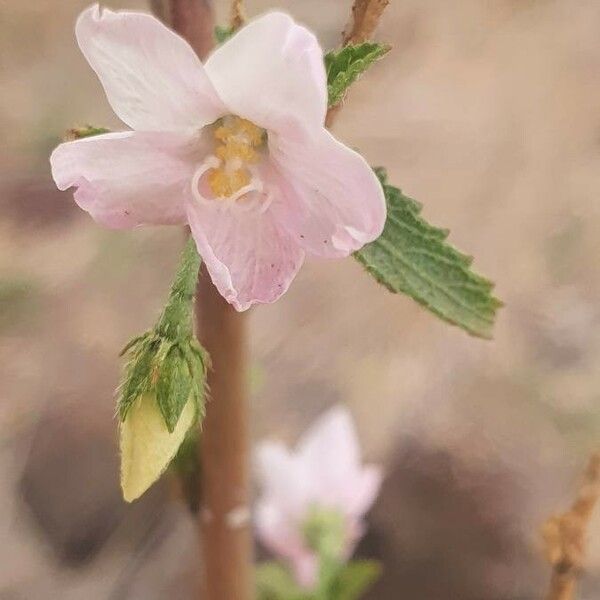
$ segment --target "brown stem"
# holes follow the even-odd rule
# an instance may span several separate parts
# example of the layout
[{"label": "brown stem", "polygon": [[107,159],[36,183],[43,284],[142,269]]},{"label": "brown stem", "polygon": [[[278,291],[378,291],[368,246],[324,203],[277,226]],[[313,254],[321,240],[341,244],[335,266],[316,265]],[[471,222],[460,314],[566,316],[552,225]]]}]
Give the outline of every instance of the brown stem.
[{"label": "brown stem", "polygon": [[150,5],[153,13],[176,31],[190,43],[200,57],[206,56],[213,46],[214,16],[210,0],[150,0]]},{"label": "brown stem", "polygon": [[243,0],[232,0],[231,17],[231,22],[230,20],[232,30],[235,31],[244,25],[246,19],[245,17],[244,4]]},{"label": "brown stem", "polygon": [[584,479],[573,504],[569,510],[562,514],[553,516],[544,524],[542,532],[545,543],[547,557],[552,566],[551,580],[547,600],[575,600],[578,578],[584,566],[587,528],[592,514],[600,496],[600,453],[594,453],[590,458],[584,475]]},{"label": "brown stem", "polygon": [[[389,0],[355,0],[352,7],[352,14],[350,22],[343,34],[343,38],[342,42],[343,46],[360,43],[370,39],[374,31],[378,24],[384,10],[389,3]],[[342,101],[328,109],[325,122],[326,127],[331,127],[342,105]]]},{"label": "brown stem", "polygon": [[374,31],[377,26],[383,12],[389,3],[389,0],[355,0],[352,9],[352,16],[350,22],[344,31],[343,40],[343,45],[354,44],[358,44],[370,39]]},{"label": "brown stem", "polygon": [[[247,401],[246,337],[246,316],[236,312],[220,295],[204,269],[199,277],[196,304],[199,339],[211,356],[212,368],[208,375],[209,399],[201,437],[200,451],[201,475],[200,481],[201,493],[200,528],[203,541],[205,587],[204,600],[250,600],[253,595],[252,539],[249,524],[249,415]],[[152,0],[152,6],[158,16],[168,17],[168,24],[188,41],[200,56],[204,57],[213,46],[214,18],[210,0]]]},{"label": "brown stem", "polygon": [[246,337],[246,315],[235,311],[221,296],[211,282],[207,272],[203,271],[198,284],[197,307],[198,328],[201,342],[211,355],[212,367],[208,380],[210,395],[201,441],[202,500],[201,523],[204,542],[204,559],[208,600],[247,600],[252,597],[252,547],[249,523],[249,414],[247,401]]}]

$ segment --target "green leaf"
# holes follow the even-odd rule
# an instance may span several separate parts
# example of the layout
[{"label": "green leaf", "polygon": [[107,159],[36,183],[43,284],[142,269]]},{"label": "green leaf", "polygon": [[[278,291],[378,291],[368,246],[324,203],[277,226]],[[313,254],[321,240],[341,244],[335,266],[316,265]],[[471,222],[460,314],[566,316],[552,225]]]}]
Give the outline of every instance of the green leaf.
[{"label": "green leaf", "polygon": [[358,600],[365,592],[379,577],[381,573],[381,566],[377,561],[364,560],[360,561],[353,561],[347,564],[339,573],[338,578],[332,590],[331,596],[331,600]]},{"label": "green leaf", "polygon": [[236,31],[231,27],[226,27],[217,25],[214,30],[214,36],[218,44],[221,44],[227,41]]},{"label": "green leaf", "polygon": [[130,408],[135,401],[139,397],[150,389],[152,382],[153,369],[155,362],[155,356],[161,340],[150,332],[136,340],[135,344],[128,344],[129,348],[126,352],[130,353],[130,358],[125,368],[123,382],[119,390],[118,412],[121,421],[124,421]]},{"label": "green leaf", "polygon": [[178,345],[173,345],[160,366],[160,370],[156,387],[158,405],[165,421],[168,431],[172,433],[186,404],[189,399],[192,388],[192,377],[188,363]]},{"label": "green leaf", "polygon": [[326,54],[324,58],[327,75],[329,106],[334,106],[342,100],[349,86],[355,81],[375,62],[382,57],[390,50],[390,46],[371,42],[365,42],[358,45],[349,45],[339,50],[331,51]]},{"label": "green leaf", "polygon": [[384,231],[378,239],[353,254],[379,282],[395,293],[401,292],[408,295],[442,319],[462,328],[472,335],[490,339],[496,313],[502,303],[492,295],[493,283],[470,270],[472,258],[461,253],[446,242],[448,231],[431,226],[420,215],[421,206],[415,201],[403,195],[399,189],[387,183],[387,176],[384,169],[375,169],[385,192],[388,213]]},{"label": "green leaf", "polygon": [[257,600],[310,600],[311,596],[302,590],[298,585],[291,574],[284,566],[274,562],[266,562],[256,566],[256,580]]},{"label": "green leaf", "polygon": [[195,338],[191,337],[187,342],[180,345],[180,348],[187,362],[192,379],[192,393],[195,400],[198,413],[198,420],[203,421],[205,414],[205,406],[207,382],[207,374],[210,363],[210,358],[208,352],[199,344]]}]

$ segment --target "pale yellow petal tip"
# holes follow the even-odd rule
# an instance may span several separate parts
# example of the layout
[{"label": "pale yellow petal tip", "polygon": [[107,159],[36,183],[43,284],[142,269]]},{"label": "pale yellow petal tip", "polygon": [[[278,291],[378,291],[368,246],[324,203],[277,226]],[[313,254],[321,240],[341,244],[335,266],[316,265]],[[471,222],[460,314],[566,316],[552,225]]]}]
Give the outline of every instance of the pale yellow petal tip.
[{"label": "pale yellow petal tip", "polygon": [[141,496],[161,475],[174,457],[187,432],[194,422],[195,416],[194,404],[190,399],[184,408],[173,433],[169,433],[154,396],[146,395],[137,400],[128,412],[125,422],[120,424],[121,482],[122,493],[125,501],[132,502]]}]

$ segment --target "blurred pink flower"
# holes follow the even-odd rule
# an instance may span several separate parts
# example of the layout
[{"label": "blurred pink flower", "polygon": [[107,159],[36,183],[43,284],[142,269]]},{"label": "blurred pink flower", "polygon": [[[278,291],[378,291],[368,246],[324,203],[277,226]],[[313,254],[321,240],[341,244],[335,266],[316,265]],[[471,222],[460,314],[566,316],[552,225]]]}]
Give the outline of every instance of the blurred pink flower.
[{"label": "blurred pink flower", "polygon": [[362,517],[369,509],[377,496],[382,478],[381,468],[374,465],[362,465],[357,435],[349,411],[340,405],[325,413],[304,435],[294,451],[290,453],[281,443],[263,442],[256,451],[256,463],[262,489],[255,516],[257,531],[260,540],[274,553],[290,562],[297,580],[303,586],[309,588],[315,585],[318,572],[318,558],[306,541],[305,528],[307,521],[316,510],[339,511],[343,519],[345,541],[342,559],[349,558],[363,533]]},{"label": "blurred pink flower", "polygon": [[322,49],[314,35],[282,12],[269,13],[248,24],[214,52],[203,65],[187,42],[147,13],[113,12],[94,5],[80,14],[75,33],[82,52],[98,76],[114,112],[132,131],[110,133],[63,143],[51,155],[52,173],[57,186],[62,190],[75,186],[75,201],[99,223],[116,229],[153,224],[189,224],[199,251],[219,292],[240,311],[255,303],[276,301],[287,289],[307,255],[343,258],[380,235],[387,215],[380,183],[362,157],[336,140],[323,126],[327,108],[327,88]]}]

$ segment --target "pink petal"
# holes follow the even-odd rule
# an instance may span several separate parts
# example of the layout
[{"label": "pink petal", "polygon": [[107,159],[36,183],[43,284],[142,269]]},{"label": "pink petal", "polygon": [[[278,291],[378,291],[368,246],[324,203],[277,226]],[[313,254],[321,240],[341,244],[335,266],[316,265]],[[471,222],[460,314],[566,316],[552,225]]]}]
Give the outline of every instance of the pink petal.
[{"label": "pink petal", "polygon": [[261,498],[257,503],[254,519],[258,538],[269,550],[278,555],[289,559],[303,552],[304,545],[299,528],[295,522],[290,519],[288,515],[283,512],[280,504],[270,499]]},{"label": "pink petal", "polygon": [[215,120],[223,114],[223,109],[198,57],[186,41],[163,25],[159,20],[147,14],[130,12],[114,12],[107,9],[102,9],[96,4],[82,12],[76,24],[76,35],[81,50],[100,79],[112,108],[122,121],[134,129],[150,131],[159,130],[176,130],[199,128]]},{"label": "pink petal", "polygon": [[264,496],[270,498],[278,503],[284,511],[291,515],[301,515],[305,513],[309,506],[312,493],[310,482],[311,473],[305,470],[303,464],[280,443],[274,442],[262,442],[255,452],[255,458],[257,473]]},{"label": "pink petal", "polygon": [[328,481],[330,491],[334,490],[336,483],[343,482],[356,473],[360,465],[360,449],[355,428],[350,413],[345,407],[336,406],[321,416],[301,438],[297,446],[297,451],[299,458],[306,466],[307,470],[316,476],[320,475],[326,485]]},{"label": "pink petal", "polygon": [[280,135],[269,137],[269,147],[272,160],[283,181],[281,185],[286,201],[278,204],[278,217],[281,222],[308,253],[323,257],[344,257],[379,237],[384,227],[386,216],[386,206],[382,188],[376,176],[365,160],[358,154],[337,141],[330,133],[323,129],[318,133],[304,136]]},{"label": "pink petal", "polygon": [[292,568],[293,568],[296,580],[300,586],[307,590],[311,590],[316,587],[318,580],[319,563],[317,556],[312,552],[305,550],[305,551],[292,558]]},{"label": "pink petal", "polygon": [[303,540],[299,525],[291,520],[280,511],[280,506],[270,501],[260,500],[257,504],[254,520],[255,522],[257,535],[262,544],[277,556],[287,560],[291,565],[296,580],[303,587],[309,589],[314,587],[317,581],[318,569],[317,557],[306,546]]},{"label": "pink petal", "polygon": [[238,205],[233,206],[227,201],[213,200],[206,204],[191,201],[187,206],[188,220],[200,254],[204,260],[213,282],[223,297],[239,311],[247,310],[252,304],[273,302],[286,292],[304,260],[304,252],[286,232],[276,224],[270,210],[264,212]]},{"label": "pink petal", "polygon": [[382,483],[383,475],[381,468],[374,465],[370,465],[363,468],[351,487],[349,499],[347,506],[348,513],[358,518],[365,514],[370,509],[377,497]]},{"label": "pink petal", "polygon": [[77,188],[74,195],[75,201],[97,221],[111,228],[127,228],[142,224],[173,224],[185,222],[185,212],[183,208],[183,197],[189,185],[194,167],[191,157],[192,142],[189,137],[181,134],[164,134],[152,132],[121,132],[106,134],[63,143],[54,150],[50,159],[53,177],[58,188],[64,190],[72,186]]},{"label": "pink petal", "polygon": [[242,116],[265,128],[277,130],[283,121],[300,121],[310,128],[323,126],[327,105],[327,86],[322,50],[315,36],[305,28],[295,23],[288,15],[278,12],[271,12],[249,23],[208,58],[205,68],[220,97],[232,113]]}]

